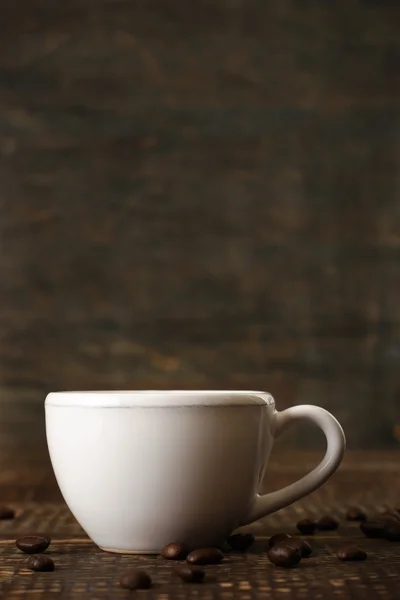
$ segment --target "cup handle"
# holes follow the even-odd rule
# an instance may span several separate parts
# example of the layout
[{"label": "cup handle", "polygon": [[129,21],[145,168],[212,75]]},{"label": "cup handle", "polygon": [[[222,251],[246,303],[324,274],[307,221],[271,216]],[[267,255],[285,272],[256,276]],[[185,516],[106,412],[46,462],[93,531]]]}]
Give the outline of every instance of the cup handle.
[{"label": "cup handle", "polygon": [[278,436],[291,425],[300,420],[306,420],[314,423],[325,433],[327,444],[326,453],[319,465],[299,480],[281,489],[264,495],[256,495],[252,509],[242,525],[246,525],[255,521],[287,506],[307,495],[322,485],[337,469],[342,459],[346,444],[344,432],[338,421],[328,412],[322,408],[310,405],[300,405],[275,413],[275,418],[272,428],[272,433],[274,437]]}]

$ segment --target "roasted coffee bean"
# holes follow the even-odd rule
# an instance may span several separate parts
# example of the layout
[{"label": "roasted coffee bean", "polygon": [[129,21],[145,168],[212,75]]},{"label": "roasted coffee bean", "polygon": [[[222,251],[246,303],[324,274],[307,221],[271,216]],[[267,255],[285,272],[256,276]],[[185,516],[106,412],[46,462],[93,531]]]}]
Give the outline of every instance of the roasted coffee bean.
[{"label": "roasted coffee bean", "polygon": [[400,521],[400,512],[395,509],[392,510],[390,509],[383,512],[379,515],[381,519],[391,521]]},{"label": "roasted coffee bean", "polygon": [[15,512],[13,509],[6,507],[0,507],[0,520],[9,520],[14,518],[15,516]]},{"label": "roasted coffee bean", "polygon": [[362,511],[360,508],[354,507],[350,507],[347,512],[346,515],[346,520],[351,521],[355,521],[362,522],[367,520],[366,516]]},{"label": "roasted coffee bean", "polygon": [[385,527],[385,521],[367,521],[360,524],[360,528],[364,535],[369,538],[374,538],[376,539],[384,537]]},{"label": "roasted coffee bean", "polygon": [[149,575],[144,571],[136,569],[132,569],[124,574],[120,579],[120,585],[121,587],[129,590],[148,589],[151,587],[151,579]]},{"label": "roasted coffee bean", "polygon": [[254,536],[250,533],[246,534],[235,534],[228,537],[227,542],[230,547],[233,551],[241,552],[245,552],[254,542]]},{"label": "roasted coffee bean", "polygon": [[321,530],[322,531],[331,531],[335,530],[339,527],[339,523],[338,520],[331,516],[325,516],[323,517],[317,521],[317,529]]},{"label": "roasted coffee bean", "polygon": [[42,536],[31,536],[17,539],[15,543],[18,549],[27,554],[35,554],[44,552],[50,544],[51,540]]},{"label": "roasted coffee bean", "polygon": [[293,545],[291,545],[289,540],[289,542],[281,542],[280,544],[276,544],[270,548],[267,554],[268,559],[276,566],[284,567],[288,568],[296,566],[300,561],[302,557],[301,551]]},{"label": "roasted coffee bean", "polygon": [[305,535],[312,535],[315,531],[317,527],[316,523],[315,522],[310,520],[311,519],[302,519],[304,520],[300,520],[297,524],[297,528],[300,532],[301,533]]},{"label": "roasted coffee bean", "polygon": [[337,558],[342,561],[363,561],[367,559],[367,554],[364,550],[357,546],[351,545],[352,546],[347,546],[340,549],[337,553]]},{"label": "roasted coffee bean", "polygon": [[299,538],[292,538],[286,542],[280,542],[284,544],[287,543],[287,545],[297,547],[300,551],[303,559],[304,558],[309,558],[311,555],[313,551],[311,545],[306,540]]},{"label": "roasted coffee bean", "polygon": [[393,522],[388,522],[385,524],[383,536],[386,539],[390,541],[400,541],[400,521],[391,521]]},{"label": "roasted coffee bean", "polygon": [[165,559],[172,560],[185,560],[190,551],[189,547],[186,544],[178,542],[174,542],[169,544],[162,550],[161,554]]},{"label": "roasted coffee bean", "polygon": [[54,571],[55,567],[53,560],[49,556],[43,555],[37,556],[31,556],[27,559],[26,566],[29,569],[35,571],[40,571],[45,572]]},{"label": "roasted coffee bean", "polygon": [[205,547],[194,550],[188,555],[186,559],[188,563],[200,565],[217,564],[223,560],[224,556],[222,552],[218,548],[214,547]]},{"label": "roasted coffee bean", "polygon": [[270,548],[271,548],[277,544],[281,543],[282,542],[287,541],[292,538],[289,534],[283,533],[277,533],[270,538],[268,543],[269,547]]},{"label": "roasted coffee bean", "polygon": [[205,572],[203,568],[198,566],[192,566],[187,564],[185,565],[181,565],[177,566],[174,570],[175,574],[184,581],[190,583],[198,583],[202,582],[205,576]]}]

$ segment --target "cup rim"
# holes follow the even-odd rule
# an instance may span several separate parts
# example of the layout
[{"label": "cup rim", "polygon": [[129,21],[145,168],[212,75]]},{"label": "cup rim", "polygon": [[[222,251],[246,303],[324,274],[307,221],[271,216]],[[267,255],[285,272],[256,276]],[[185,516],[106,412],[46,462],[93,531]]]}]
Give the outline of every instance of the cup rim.
[{"label": "cup rim", "polygon": [[263,391],[241,390],[99,390],[97,391],[64,391],[52,392],[47,395],[45,402],[46,407],[52,406],[61,407],[104,408],[158,408],[210,406],[275,406],[274,399],[269,393]]}]

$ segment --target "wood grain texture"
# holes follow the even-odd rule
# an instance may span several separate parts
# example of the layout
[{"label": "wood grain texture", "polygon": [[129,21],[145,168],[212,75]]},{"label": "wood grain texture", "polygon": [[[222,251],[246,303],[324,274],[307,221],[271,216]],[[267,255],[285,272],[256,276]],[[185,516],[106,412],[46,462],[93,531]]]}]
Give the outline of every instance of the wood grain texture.
[{"label": "wood grain texture", "polygon": [[[4,452],[0,457],[0,497],[16,509],[16,520],[0,522],[0,592],[5,599],[64,600],[86,598],[102,600],[127,597],[128,593],[118,587],[118,578],[128,567],[135,566],[148,570],[155,583],[150,591],[140,593],[140,597],[162,600],[195,598],[199,599],[234,600],[290,597],[294,600],[317,600],[322,599],[357,600],[385,598],[392,600],[397,597],[399,583],[400,545],[381,540],[370,540],[361,535],[358,524],[343,521],[348,506],[357,505],[370,515],[397,504],[400,493],[398,473],[399,452],[349,452],[342,466],[332,479],[319,490],[305,499],[247,528],[256,535],[256,543],[247,555],[229,554],[220,566],[206,567],[206,581],[200,585],[183,584],[171,577],[171,564],[160,557],[115,555],[102,552],[88,539],[59,497],[48,465],[33,450],[24,464],[20,457]],[[265,558],[268,536],[280,531],[296,534],[295,523],[303,517],[317,518],[328,513],[336,515],[341,521],[338,531],[319,533],[309,538],[315,554],[295,569],[284,570],[275,567]],[[273,455],[264,489],[276,489],[294,480],[317,462],[318,454],[298,451],[294,462],[292,454]],[[17,550],[14,543],[17,537],[38,532],[52,536],[52,543],[46,554],[52,557],[56,565],[55,573],[32,573],[25,568],[26,556]],[[368,552],[366,563],[340,563],[334,555],[340,547],[351,543],[359,544]]]},{"label": "wood grain texture", "polygon": [[[303,402],[321,404],[334,412],[343,423],[353,448],[395,444],[400,438],[400,327],[398,304],[400,290],[399,117],[400,78],[399,3],[361,0],[326,2],[287,0],[273,4],[255,0],[203,2],[103,0],[72,0],[65,4],[48,0],[23,0],[2,6],[0,18],[0,382],[0,438],[42,443],[42,402],[45,391],[57,389],[176,387],[268,389],[282,407]],[[292,443],[311,444],[309,434],[293,436]]]}]

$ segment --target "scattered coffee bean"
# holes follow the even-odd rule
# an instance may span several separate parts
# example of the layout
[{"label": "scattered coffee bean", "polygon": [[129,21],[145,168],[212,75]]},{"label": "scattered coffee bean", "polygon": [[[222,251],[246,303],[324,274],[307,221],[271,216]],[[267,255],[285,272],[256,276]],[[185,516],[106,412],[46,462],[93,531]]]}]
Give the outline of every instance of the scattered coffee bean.
[{"label": "scattered coffee bean", "polygon": [[383,512],[379,515],[383,520],[388,521],[400,521],[400,514],[397,510],[393,509],[394,510],[387,510]]},{"label": "scattered coffee bean", "polygon": [[31,556],[27,559],[26,566],[29,570],[47,572],[54,571],[55,567],[53,560],[49,556],[43,555],[36,556]]},{"label": "scattered coffee bean", "polygon": [[317,529],[318,529],[322,531],[331,531],[335,530],[339,527],[339,523],[338,520],[331,516],[324,516],[318,521],[317,522]]},{"label": "scattered coffee bean", "polygon": [[376,539],[384,537],[385,527],[385,521],[367,521],[360,524],[360,528],[364,535],[369,538],[374,538]]},{"label": "scattered coffee bean", "polygon": [[[297,547],[300,551],[303,559],[304,558],[308,558],[312,555],[313,550],[309,542],[303,539],[297,538],[291,538],[287,543],[287,545]],[[281,542],[284,544],[287,542]]]},{"label": "scattered coffee bean", "polygon": [[35,554],[44,552],[50,544],[51,540],[47,538],[40,536],[30,536],[26,537],[17,539],[15,543],[18,549],[27,554]]},{"label": "scattered coffee bean", "polygon": [[346,520],[351,521],[355,521],[362,522],[367,520],[366,516],[362,511],[360,508],[354,507],[350,507],[347,512],[346,515]]},{"label": "scattered coffee bean", "polygon": [[227,542],[231,549],[238,552],[245,552],[254,542],[254,538],[253,534],[250,533],[246,534],[235,534],[228,537]]},{"label": "scattered coffee bean", "polygon": [[390,541],[400,541],[400,521],[394,521],[390,522],[387,522],[385,525],[383,537],[386,539]]},{"label": "scattered coffee bean", "polygon": [[185,560],[190,551],[189,547],[186,544],[178,542],[174,542],[169,544],[162,550],[161,554],[165,559],[172,560]]},{"label": "scattered coffee bean", "polygon": [[296,566],[300,561],[302,557],[301,550],[288,542],[281,542],[280,544],[276,544],[270,548],[267,554],[268,559],[276,566],[284,567],[288,568]]},{"label": "scattered coffee bean", "polygon": [[337,553],[337,558],[342,561],[363,561],[367,559],[367,554],[364,550],[357,546],[353,545],[351,546],[347,546],[340,549]]},{"label": "scattered coffee bean", "polygon": [[311,519],[302,519],[304,520],[300,520],[297,524],[297,528],[300,532],[301,533],[305,535],[312,535],[315,531],[317,527],[316,523],[315,522],[310,520]]},{"label": "scattered coffee bean", "polygon": [[0,520],[6,520],[13,519],[15,516],[15,512],[13,509],[6,507],[0,507]]},{"label": "scattered coffee bean", "polygon": [[193,551],[188,555],[186,559],[188,563],[200,565],[214,564],[218,564],[223,560],[224,556],[222,552],[218,548],[214,547],[206,547],[202,548],[199,548]]},{"label": "scattered coffee bean", "polygon": [[144,571],[136,569],[126,572],[120,579],[120,586],[124,588],[129,590],[148,589],[151,587],[151,579],[149,575]]},{"label": "scattered coffee bean", "polygon": [[180,565],[174,569],[175,574],[179,577],[184,581],[190,583],[199,583],[203,581],[205,574],[204,568],[197,566],[192,566],[187,564],[185,565]]},{"label": "scattered coffee bean", "polygon": [[283,533],[277,533],[270,538],[268,543],[269,547],[270,548],[271,548],[277,544],[281,543],[282,542],[287,541],[292,538],[289,534]]}]

